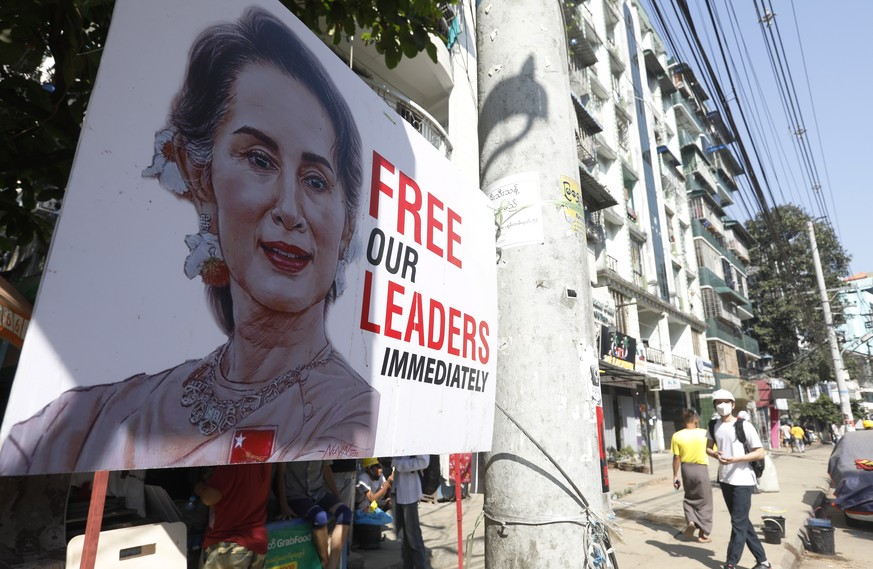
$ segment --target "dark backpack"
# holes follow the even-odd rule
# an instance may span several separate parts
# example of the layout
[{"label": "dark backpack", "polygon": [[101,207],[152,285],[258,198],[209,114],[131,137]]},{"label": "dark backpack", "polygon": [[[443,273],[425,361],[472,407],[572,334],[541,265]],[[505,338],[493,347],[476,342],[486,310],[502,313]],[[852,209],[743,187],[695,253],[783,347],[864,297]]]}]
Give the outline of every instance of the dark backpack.
[{"label": "dark backpack", "polygon": [[[745,452],[747,455],[750,451],[748,446],[743,425],[744,419],[738,418],[735,423],[735,433],[738,441],[742,443]],[[764,459],[760,460],[752,461],[749,463],[757,479],[760,478],[764,472],[765,464]],[[709,434],[713,441],[715,441],[715,437],[714,433],[716,424],[719,419],[712,419],[709,423]]]},{"label": "dark backpack", "polygon": [[418,471],[420,479],[423,495],[431,495],[435,493],[440,486],[441,482],[440,465],[440,460],[439,455],[429,455],[429,464],[423,469]]}]

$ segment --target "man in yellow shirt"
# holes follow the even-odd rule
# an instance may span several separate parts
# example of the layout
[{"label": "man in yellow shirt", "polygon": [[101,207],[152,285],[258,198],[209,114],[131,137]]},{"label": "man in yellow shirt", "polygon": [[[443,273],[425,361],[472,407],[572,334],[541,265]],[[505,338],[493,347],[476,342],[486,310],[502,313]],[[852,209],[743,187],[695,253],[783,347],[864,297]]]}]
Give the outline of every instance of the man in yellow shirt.
[{"label": "man in yellow shirt", "polygon": [[[709,535],[712,530],[712,514],[713,510],[712,491],[708,468],[708,459],[706,451],[707,439],[706,429],[699,428],[699,417],[694,409],[685,409],[682,416],[685,428],[675,433],[672,438],[671,447],[673,454],[673,483],[677,491],[683,483],[685,488],[683,507],[687,526],[684,532],[686,537],[692,538],[696,529],[698,532],[697,542],[710,543]],[[681,483],[679,478],[681,468]]]},{"label": "man in yellow shirt", "polygon": [[801,453],[805,453],[805,447],[804,443],[805,433],[804,429],[798,424],[795,424],[791,427],[790,431],[792,438],[792,452],[798,451]]}]

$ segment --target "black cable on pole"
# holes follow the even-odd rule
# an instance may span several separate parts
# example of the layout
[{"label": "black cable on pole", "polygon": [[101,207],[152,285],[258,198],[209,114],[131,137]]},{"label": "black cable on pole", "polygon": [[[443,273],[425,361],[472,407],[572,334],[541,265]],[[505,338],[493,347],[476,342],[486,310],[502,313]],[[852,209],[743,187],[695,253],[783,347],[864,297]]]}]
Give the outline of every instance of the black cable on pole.
[{"label": "black cable on pole", "polygon": [[[786,166],[787,158],[781,139],[777,134],[772,114],[761,86],[761,82],[756,71],[753,60],[749,52],[747,43],[740,28],[734,5],[728,0],[724,1],[729,10],[732,30],[738,47],[742,44],[741,59],[744,59],[742,68],[744,73],[746,82],[750,85],[755,85],[757,89],[757,95],[764,109],[763,115],[770,130],[770,143],[764,144],[765,151],[769,153],[769,149],[771,145],[775,147],[781,168],[785,175],[789,193],[799,204],[806,198],[811,211],[811,205],[806,194],[801,192],[796,199],[793,191],[795,187],[800,187],[794,175],[794,169]],[[766,143],[767,137],[762,133],[761,139]],[[775,165],[773,167],[774,176],[776,174]],[[748,76],[751,69],[751,78]],[[737,38],[743,39],[741,43]],[[781,187],[778,181],[777,186]]]},{"label": "black cable on pole", "polygon": [[824,152],[819,124],[811,87],[805,56],[803,48],[803,44],[795,7],[793,3],[791,5],[792,9],[800,54],[808,93],[815,126],[816,134],[819,146],[819,152],[821,157],[829,194],[834,212],[834,219],[836,226],[838,237],[841,233],[839,223],[839,218],[833,194],[833,188],[831,183],[827,166],[827,161]]},{"label": "black cable on pole", "polygon": [[810,170],[804,160],[800,146],[798,120],[793,110],[792,102],[785,83],[784,73],[780,69],[781,60],[778,56],[778,50],[772,42],[772,37],[768,37],[766,29],[768,22],[755,1],[755,8],[761,32],[776,83],[786,121],[792,130],[792,139],[797,157],[797,163],[805,177],[806,188],[811,189],[815,184],[814,179]]},{"label": "black cable on pole", "polygon": [[[744,144],[740,142],[738,146],[745,162],[748,166],[747,174],[752,182],[754,193],[761,207],[762,215],[773,237],[776,245],[784,255],[784,247],[780,239],[766,199]],[[713,67],[706,53],[702,51],[701,55],[705,64],[707,71],[711,76],[719,99],[726,105],[726,98],[719,82],[714,73]],[[678,0],[679,5],[686,18],[691,33],[700,49],[699,40],[693,20],[690,15],[686,0]],[[726,116],[734,133],[739,132],[731,110],[727,105],[725,108]],[[719,35],[717,35],[718,45],[724,59],[724,48]],[[742,120],[746,123],[745,117],[742,106],[738,106]],[[736,91],[732,77],[728,74],[732,90]],[[712,11],[708,0],[706,0],[707,8],[712,19]],[[754,141],[750,142],[754,147]]]},{"label": "black cable on pole", "polygon": [[[820,191],[821,186],[816,167],[806,135],[805,123],[797,95],[790,67],[787,62],[783,60],[785,50],[778,24],[776,20],[772,19],[766,24],[762,23],[762,31],[769,32],[770,38],[778,63],[778,68],[784,90],[790,105],[791,115],[796,126],[795,133],[796,141],[799,151],[799,156],[809,175],[810,187],[819,209],[819,213],[825,217],[829,214],[827,206]],[[766,12],[772,13],[772,2],[769,10],[765,7],[764,0],[761,0],[761,5]]]}]

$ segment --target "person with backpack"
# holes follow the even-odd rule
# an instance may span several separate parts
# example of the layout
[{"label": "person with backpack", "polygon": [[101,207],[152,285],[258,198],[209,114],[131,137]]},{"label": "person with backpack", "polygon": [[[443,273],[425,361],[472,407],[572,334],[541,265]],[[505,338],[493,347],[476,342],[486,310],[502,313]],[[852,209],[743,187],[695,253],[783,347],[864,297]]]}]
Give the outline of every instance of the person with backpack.
[{"label": "person with backpack", "polygon": [[428,468],[432,458],[428,455],[413,455],[409,456],[395,457],[392,462],[394,468],[395,492],[394,507],[395,527],[398,537],[402,532],[402,546],[401,550],[404,569],[430,569],[427,553],[422,537],[418,509],[418,503],[422,496],[422,482],[419,472]]},{"label": "person with backpack", "polygon": [[735,569],[746,545],[755,557],[756,563],[752,569],[766,569],[770,567],[765,551],[750,519],[751,497],[757,483],[757,477],[751,462],[764,460],[764,450],[756,429],[747,421],[737,419],[733,414],[735,399],[732,393],[722,388],[713,392],[713,402],[720,418],[710,422],[707,437],[707,454],[719,461],[718,479],[724,500],[731,517],[731,535],[727,550],[727,559],[722,569]]}]

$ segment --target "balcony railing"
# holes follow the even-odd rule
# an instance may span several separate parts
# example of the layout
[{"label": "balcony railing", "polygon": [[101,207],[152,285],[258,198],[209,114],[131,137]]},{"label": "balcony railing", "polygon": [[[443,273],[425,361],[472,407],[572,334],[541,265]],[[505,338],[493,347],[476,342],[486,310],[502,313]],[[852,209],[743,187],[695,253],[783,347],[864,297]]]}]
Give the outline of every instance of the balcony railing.
[{"label": "balcony railing", "polygon": [[618,260],[612,256],[606,255],[606,268],[609,270],[618,273]]},{"label": "balcony railing", "polygon": [[640,288],[645,290],[647,289],[646,284],[646,280],[644,274],[636,269],[633,269],[633,284]]},{"label": "balcony railing", "polygon": [[413,101],[385,85],[365,80],[368,85],[393,109],[406,121],[410,124],[436,148],[445,154],[447,158],[451,158],[452,148],[448,135],[439,123],[426,111]]},{"label": "balcony railing", "polygon": [[577,148],[577,157],[579,161],[589,168],[593,167],[597,163],[595,142],[593,136],[589,136],[577,134],[576,138]]},{"label": "balcony railing", "polygon": [[701,160],[697,159],[685,166],[685,173],[686,177],[694,175],[703,185],[704,189],[713,195],[717,190],[717,183],[708,165]]},{"label": "balcony railing", "polygon": [[734,252],[740,259],[748,261],[750,259],[748,250],[746,246],[741,242],[735,239],[728,241],[728,248]]},{"label": "balcony railing", "polygon": [[692,199],[690,204],[693,217],[701,222],[704,228],[717,232],[720,238],[723,238],[725,231],[724,224],[720,217],[707,207],[706,203],[702,197],[696,197]]},{"label": "balcony railing", "polygon": [[671,196],[681,192],[684,188],[684,184],[680,180],[671,170],[667,165],[663,164],[661,166],[661,172],[662,186],[666,196]]},{"label": "balcony railing", "polygon": [[666,366],[666,360],[664,352],[658,349],[650,347],[646,347],[646,356],[648,362]]},{"label": "balcony railing", "polygon": [[688,359],[680,356],[672,355],[672,365],[677,369],[685,371],[690,371],[690,364]]},{"label": "balcony railing", "polygon": [[592,212],[587,209],[585,209],[586,234],[589,241],[602,242],[604,241],[604,232],[601,220],[601,211]]}]

